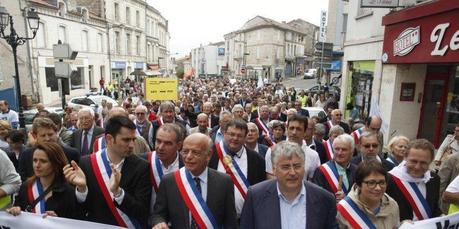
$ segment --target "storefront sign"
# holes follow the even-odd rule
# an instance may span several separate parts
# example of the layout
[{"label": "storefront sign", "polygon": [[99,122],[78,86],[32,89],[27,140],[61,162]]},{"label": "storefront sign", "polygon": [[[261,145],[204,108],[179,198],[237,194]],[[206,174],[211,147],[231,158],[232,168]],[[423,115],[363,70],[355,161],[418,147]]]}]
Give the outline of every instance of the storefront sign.
[{"label": "storefront sign", "polygon": [[382,58],[384,63],[392,64],[405,63],[459,63],[459,20],[455,20],[459,17],[459,4],[455,1],[436,1],[432,3],[390,14],[383,17],[383,25],[385,25],[384,41]]},{"label": "storefront sign", "polygon": [[399,0],[361,0],[361,8],[394,8],[398,7],[399,3]]},{"label": "storefront sign", "polygon": [[148,100],[172,100],[174,101],[178,99],[177,87],[178,87],[176,79],[158,78],[146,78],[145,81],[145,93],[146,91],[145,98]]},{"label": "storefront sign", "polygon": [[415,90],[416,84],[414,83],[403,83],[401,84],[400,101],[414,101]]},{"label": "storefront sign", "polygon": [[115,61],[113,62],[112,63],[112,69],[122,69],[126,68],[126,62],[122,61]]},{"label": "storefront sign", "polygon": [[326,40],[326,25],[327,15],[327,11],[321,11],[320,25],[319,32],[319,41],[321,42],[325,42]]},{"label": "storefront sign", "polygon": [[144,67],[144,63],[142,62],[135,62],[135,69],[143,69]]}]

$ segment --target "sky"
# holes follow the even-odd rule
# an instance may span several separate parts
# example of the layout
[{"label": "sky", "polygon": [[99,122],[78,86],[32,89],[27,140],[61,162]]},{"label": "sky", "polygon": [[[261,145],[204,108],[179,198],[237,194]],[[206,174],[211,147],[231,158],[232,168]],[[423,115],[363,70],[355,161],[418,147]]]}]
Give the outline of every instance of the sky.
[{"label": "sky", "polygon": [[320,14],[321,10],[328,10],[328,0],[282,0],[278,1],[268,0],[228,0],[224,1],[218,0],[147,0],[148,3],[158,10],[169,22],[170,44],[170,49],[171,57],[182,57],[189,54],[192,49],[213,42],[225,41],[223,35],[239,29],[244,25],[244,23],[258,15],[266,17],[280,22],[285,21],[287,22],[299,18],[319,26]]}]

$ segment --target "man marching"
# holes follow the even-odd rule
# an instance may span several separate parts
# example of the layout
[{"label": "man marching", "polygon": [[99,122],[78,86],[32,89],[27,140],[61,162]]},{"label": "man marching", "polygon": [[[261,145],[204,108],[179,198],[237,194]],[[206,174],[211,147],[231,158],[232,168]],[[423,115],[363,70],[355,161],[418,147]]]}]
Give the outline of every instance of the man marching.
[{"label": "man marching", "polygon": [[234,203],[234,191],[233,184],[229,176],[207,167],[207,165],[212,155],[211,150],[212,142],[208,136],[200,133],[195,133],[188,136],[184,141],[181,153],[185,166],[176,172],[165,175],[160,184],[154,208],[153,229],[178,228],[189,228],[193,229],[202,228],[237,228],[237,224]]},{"label": "man marching", "polygon": [[74,161],[64,167],[64,174],[68,182],[76,187],[76,195],[78,203],[80,203],[86,215],[86,220],[130,228],[145,228],[147,221],[148,211],[151,195],[151,186],[149,178],[149,171],[148,163],[136,156],[132,154],[136,137],[136,128],[133,122],[129,118],[122,116],[116,116],[109,119],[106,124],[105,137],[107,148],[90,155],[83,157],[78,166]]}]

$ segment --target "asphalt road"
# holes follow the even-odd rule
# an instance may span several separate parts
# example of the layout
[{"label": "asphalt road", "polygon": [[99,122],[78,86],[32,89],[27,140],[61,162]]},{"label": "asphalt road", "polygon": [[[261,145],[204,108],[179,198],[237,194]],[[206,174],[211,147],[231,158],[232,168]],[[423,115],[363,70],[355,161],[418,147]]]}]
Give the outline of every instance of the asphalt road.
[{"label": "asphalt road", "polygon": [[293,87],[297,89],[308,89],[313,86],[316,85],[317,85],[317,79],[304,79],[301,77],[297,77],[295,78],[289,78],[286,80],[284,80],[283,84],[288,88]]}]

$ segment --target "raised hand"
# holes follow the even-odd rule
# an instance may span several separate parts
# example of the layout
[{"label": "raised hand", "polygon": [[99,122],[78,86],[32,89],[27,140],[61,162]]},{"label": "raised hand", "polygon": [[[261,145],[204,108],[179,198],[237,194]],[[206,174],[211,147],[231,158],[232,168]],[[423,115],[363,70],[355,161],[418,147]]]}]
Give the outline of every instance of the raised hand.
[{"label": "raised hand", "polygon": [[120,171],[118,171],[112,163],[110,165],[112,170],[112,174],[109,181],[110,191],[111,192],[114,194],[118,194],[118,193],[120,190],[119,186],[121,177],[121,175]]},{"label": "raised hand", "polygon": [[64,175],[67,181],[71,184],[75,186],[77,186],[78,191],[83,192],[87,191],[86,190],[86,178],[84,173],[81,169],[76,163],[76,162],[72,160],[71,163],[66,165],[63,169]]}]

